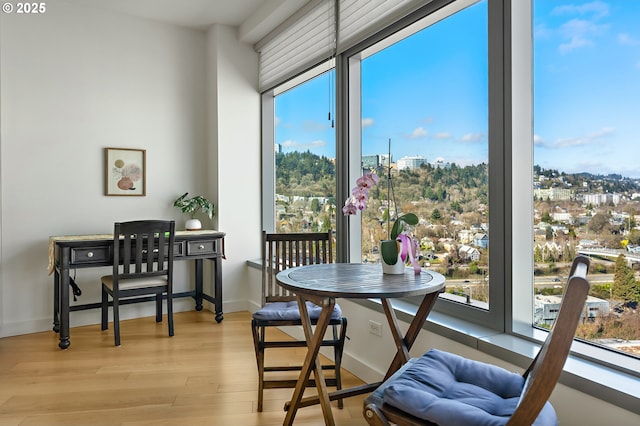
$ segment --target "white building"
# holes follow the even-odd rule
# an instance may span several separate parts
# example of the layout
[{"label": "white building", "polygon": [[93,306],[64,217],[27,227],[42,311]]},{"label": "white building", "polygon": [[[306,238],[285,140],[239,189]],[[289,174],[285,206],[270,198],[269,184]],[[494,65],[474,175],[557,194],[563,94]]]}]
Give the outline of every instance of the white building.
[{"label": "white building", "polygon": [[[536,295],[534,303],[535,304],[534,323],[537,324],[552,325],[558,314],[562,297],[558,295]],[[585,320],[591,320],[599,316],[608,315],[610,311],[610,306],[608,301],[591,296],[588,296],[585,306],[586,307],[582,319]]]},{"label": "white building", "polygon": [[419,168],[422,164],[427,164],[427,159],[421,156],[412,156],[400,158],[397,162],[397,166],[398,170],[403,170],[408,169],[410,170]]}]

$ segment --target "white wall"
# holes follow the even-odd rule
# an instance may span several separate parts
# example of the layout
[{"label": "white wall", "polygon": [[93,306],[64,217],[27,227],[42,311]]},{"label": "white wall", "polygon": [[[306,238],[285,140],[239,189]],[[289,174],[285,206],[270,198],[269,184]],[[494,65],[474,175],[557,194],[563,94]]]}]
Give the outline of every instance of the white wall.
[{"label": "white wall", "polygon": [[261,207],[260,184],[260,97],[258,93],[258,59],[252,47],[236,40],[236,29],[217,25],[207,31],[207,64],[209,112],[208,123],[209,127],[208,180],[214,184],[219,202],[218,219],[219,228],[227,233],[226,244],[227,259],[223,261],[224,281],[224,311],[247,310],[248,268],[246,264],[247,259],[260,257],[261,231],[260,215]]},{"label": "white wall", "polygon": [[[226,35],[210,50],[206,33],[59,2],[49,2],[45,15],[0,14],[0,199],[0,337],[51,329],[53,277],[47,274],[48,236],[58,235],[111,232],[114,221],[148,218],[174,218],[182,229],[186,217],[171,205],[174,198],[187,191],[214,198],[219,216],[204,226],[218,228],[229,233],[226,243],[228,260],[223,263],[224,286],[232,300],[247,300],[240,295],[245,286],[238,265],[245,261],[235,233],[223,228],[242,227],[235,210],[243,195],[241,189],[217,191],[226,175],[238,184],[251,180],[256,189],[244,192],[259,204],[259,172],[254,163],[246,175],[237,167],[230,148],[219,149],[211,143],[244,143],[242,154],[259,156],[259,124],[256,53],[236,41],[229,29],[222,31]],[[147,195],[143,197],[108,197],[103,195],[103,149],[107,147],[139,148],[147,151]],[[220,121],[207,109],[218,101],[207,95],[207,85],[226,85],[240,95],[230,110],[221,110]],[[77,270],[77,280],[83,290],[82,303],[99,301],[99,277],[109,268]],[[221,61],[217,78],[209,81],[209,58],[228,49],[238,52],[238,59]],[[72,313],[71,326],[99,322],[98,310]],[[188,287],[191,271],[186,262],[176,262],[176,287]],[[152,305],[126,305],[122,317],[151,315]],[[193,301],[180,299],[175,310],[193,309]],[[225,122],[235,116],[233,123],[219,131],[209,122]],[[259,256],[259,245],[243,247],[254,257]],[[259,221],[259,210],[249,203],[254,222]],[[220,168],[213,164],[218,158],[226,164]]]}]

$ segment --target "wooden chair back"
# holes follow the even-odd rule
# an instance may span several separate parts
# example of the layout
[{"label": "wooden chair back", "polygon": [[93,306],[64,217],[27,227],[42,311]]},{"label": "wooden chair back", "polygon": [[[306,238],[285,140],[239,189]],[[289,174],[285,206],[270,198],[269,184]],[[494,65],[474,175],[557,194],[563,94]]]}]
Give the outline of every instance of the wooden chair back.
[{"label": "wooden chair back", "polygon": [[332,232],[312,233],[267,233],[263,231],[262,240],[262,306],[270,302],[295,300],[294,295],[277,284],[276,275],[283,270],[293,267],[314,264],[333,263]]},{"label": "wooden chair back", "polygon": [[582,256],[577,256],[573,262],[558,314],[551,330],[533,362],[524,374],[526,380],[517,409],[509,420],[508,425],[517,425],[532,424],[549,398],[559,379],[570,350],[579,322],[588,316],[585,311],[585,306],[590,286],[586,276],[590,262],[589,258]]},{"label": "wooden chair back", "polygon": [[122,259],[121,265],[114,261],[113,270],[114,289],[117,288],[118,281],[124,279],[135,279],[166,276],[168,285],[171,286],[174,255],[173,251],[175,235],[175,222],[159,220],[142,220],[136,221],[114,223],[114,259]]}]

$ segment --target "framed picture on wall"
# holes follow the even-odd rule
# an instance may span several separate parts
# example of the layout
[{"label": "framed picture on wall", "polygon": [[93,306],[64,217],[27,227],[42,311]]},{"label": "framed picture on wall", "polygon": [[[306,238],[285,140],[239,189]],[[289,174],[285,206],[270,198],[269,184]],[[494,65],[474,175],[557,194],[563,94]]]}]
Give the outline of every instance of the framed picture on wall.
[{"label": "framed picture on wall", "polygon": [[146,150],[139,149],[119,148],[104,148],[105,166],[105,196],[146,196]]}]

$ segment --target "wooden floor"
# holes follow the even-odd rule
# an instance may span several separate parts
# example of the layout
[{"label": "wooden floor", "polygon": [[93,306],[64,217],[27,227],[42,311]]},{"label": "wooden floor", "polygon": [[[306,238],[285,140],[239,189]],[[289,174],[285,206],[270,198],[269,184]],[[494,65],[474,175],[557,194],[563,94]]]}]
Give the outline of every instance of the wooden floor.
[{"label": "wooden floor", "polygon": [[[112,328],[102,333],[99,325],[71,328],[71,348],[64,351],[58,349],[58,336],[52,331],[0,339],[0,425],[224,425],[228,426],[281,425],[285,416],[283,405],[292,395],[293,389],[265,390],[265,410],[257,414],[257,371],[250,328],[250,314],[246,312],[226,314],[220,324],[216,323],[213,314],[203,311],[175,314],[175,337],[167,337],[166,322],[156,324],[153,317],[120,322],[122,346],[114,348]],[[342,410],[333,402],[333,412],[337,425],[367,425],[361,414],[364,396],[346,399]],[[295,425],[324,425],[320,406],[299,409]],[[301,362],[304,349],[287,349],[276,357],[282,362]],[[343,386],[348,387],[363,383],[349,372],[343,371]],[[305,395],[310,395],[316,389],[308,389]]]}]

